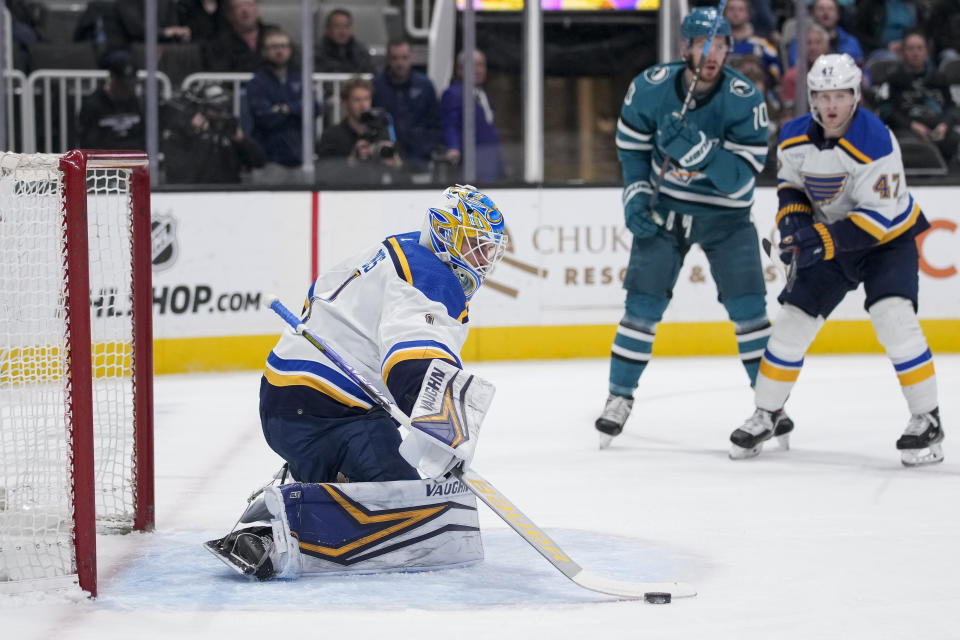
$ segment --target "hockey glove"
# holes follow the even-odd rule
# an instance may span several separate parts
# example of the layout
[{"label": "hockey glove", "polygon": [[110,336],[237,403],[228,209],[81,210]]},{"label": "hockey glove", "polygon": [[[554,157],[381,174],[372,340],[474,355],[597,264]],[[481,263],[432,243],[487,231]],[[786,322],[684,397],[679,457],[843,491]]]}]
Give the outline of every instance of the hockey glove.
[{"label": "hockey glove", "polygon": [[652,237],[656,234],[658,227],[653,218],[649,209],[650,194],[642,192],[635,192],[625,204],[624,208],[625,222],[627,227],[636,238],[641,239]]},{"label": "hockey glove", "polygon": [[[785,264],[789,264],[791,259],[795,259],[797,268],[802,269],[813,265],[822,260],[831,260],[834,256],[835,248],[833,239],[827,227],[822,222],[802,227],[796,230],[792,235],[784,237],[779,246],[781,250],[780,259]],[[797,251],[796,257],[792,258],[795,247]]]},{"label": "hockey glove", "polygon": [[777,225],[781,238],[785,238],[792,235],[799,229],[812,225],[814,222],[812,215],[805,212],[800,212],[796,213],[788,213],[779,217]]},{"label": "hockey glove", "polygon": [[673,159],[682,169],[699,170],[706,166],[710,161],[717,150],[717,146],[695,125],[680,117],[679,113],[673,112],[666,115],[660,120],[657,136],[657,144],[662,151]]}]

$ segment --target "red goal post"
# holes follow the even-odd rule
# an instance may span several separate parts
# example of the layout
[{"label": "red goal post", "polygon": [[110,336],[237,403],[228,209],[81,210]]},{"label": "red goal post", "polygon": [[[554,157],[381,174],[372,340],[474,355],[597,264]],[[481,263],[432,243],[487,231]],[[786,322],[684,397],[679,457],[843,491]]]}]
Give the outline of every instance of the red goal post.
[{"label": "red goal post", "polygon": [[76,150],[62,155],[0,153],[0,593],[76,584],[93,595],[97,594],[96,533],[110,531],[151,530],[154,524],[153,451],[151,226],[148,158],[144,153]]}]

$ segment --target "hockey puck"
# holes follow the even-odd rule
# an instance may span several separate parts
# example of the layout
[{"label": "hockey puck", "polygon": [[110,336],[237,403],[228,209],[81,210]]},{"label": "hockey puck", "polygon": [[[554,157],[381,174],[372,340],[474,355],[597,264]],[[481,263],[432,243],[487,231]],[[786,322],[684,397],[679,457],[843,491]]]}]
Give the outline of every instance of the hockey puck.
[{"label": "hockey puck", "polygon": [[654,604],[667,604],[671,603],[671,594],[666,592],[648,592],[644,594],[644,600],[649,603]]}]

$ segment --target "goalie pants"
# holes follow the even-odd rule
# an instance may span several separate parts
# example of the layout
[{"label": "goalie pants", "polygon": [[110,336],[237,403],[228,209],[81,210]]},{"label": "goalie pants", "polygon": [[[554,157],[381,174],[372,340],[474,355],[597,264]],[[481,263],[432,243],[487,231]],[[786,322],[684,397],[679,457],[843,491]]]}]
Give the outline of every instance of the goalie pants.
[{"label": "goalie pants", "polygon": [[711,215],[698,217],[671,215],[653,237],[634,239],[624,284],[627,291],[625,313],[618,327],[611,354],[610,393],[631,397],[650,356],[656,328],[669,303],[685,257],[694,244],[699,244],[706,254],[719,299],[735,326],[739,354],[752,385],[755,379],[761,355],[770,334],[770,325],[766,313],[766,294],[757,233],[748,212],[729,213],[718,211]]},{"label": "goalie pants", "polygon": [[419,480],[420,476],[398,453],[401,437],[396,425],[385,410],[376,408],[356,416],[329,418],[306,415],[281,415],[261,410],[262,430],[268,445],[289,464],[290,473],[298,481],[319,483],[338,482],[338,473],[342,473],[349,482],[379,482],[401,480]]}]

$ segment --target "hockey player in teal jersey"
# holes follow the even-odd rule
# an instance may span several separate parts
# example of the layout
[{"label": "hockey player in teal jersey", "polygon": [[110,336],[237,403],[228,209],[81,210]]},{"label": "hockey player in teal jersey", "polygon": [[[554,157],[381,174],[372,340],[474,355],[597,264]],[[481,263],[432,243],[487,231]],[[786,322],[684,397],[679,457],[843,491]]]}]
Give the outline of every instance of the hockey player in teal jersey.
[{"label": "hockey player in teal jersey", "polygon": [[[618,123],[616,143],[624,177],[623,203],[626,225],[634,236],[624,287],[627,291],[625,309],[612,345],[608,400],[595,426],[600,433],[601,449],[621,432],[633,406],[633,394],[651,354],[656,328],[669,302],[685,255],[693,244],[699,244],[705,252],[721,301],[735,327],[740,357],[752,386],[770,333],[757,232],[750,219],[756,175],[763,169],[767,154],[768,116],[763,96],[747,78],[723,63],[729,49],[730,25],[715,8],[695,8],[682,22],[681,33],[686,43],[684,60],[652,66],[636,77],[627,91]],[[683,102],[706,47],[707,55],[687,112],[681,116]],[[651,212],[652,188],[667,155],[672,161],[662,180]],[[780,432],[793,428],[787,417],[777,415]]]},{"label": "hockey player in teal jersey", "polygon": [[757,456],[766,440],[775,435],[774,416],[782,409],[802,367],[804,354],[827,317],[848,292],[863,284],[866,297],[865,308],[898,377],[911,415],[905,431],[896,443],[904,465],[912,466],[942,462],[942,431],[933,358],[917,317],[919,257],[915,237],[930,226],[907,188],[899,146],[888,128],[873,114],[858,106],[862,74],[848,54],[829,54],[818,57],[807,76],[811,112],[784,125],[778,149],[778,220],[783,262],[796,261],[796,281],[779,295],[781,308],[762,359],[755,389],[756,412],[731,435],[731,459]]}]

